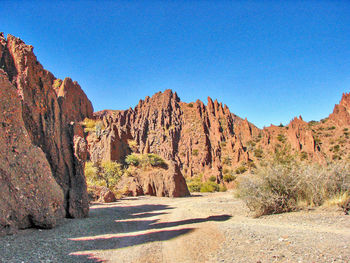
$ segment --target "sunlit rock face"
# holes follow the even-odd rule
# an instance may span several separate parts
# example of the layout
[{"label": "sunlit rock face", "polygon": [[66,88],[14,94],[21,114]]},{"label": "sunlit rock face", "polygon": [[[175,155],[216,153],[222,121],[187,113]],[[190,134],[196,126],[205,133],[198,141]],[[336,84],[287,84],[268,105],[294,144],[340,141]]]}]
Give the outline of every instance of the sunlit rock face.
[{"label": "sunlit rock face", "polygon": [[[301,116],[294,118],[287,126],[277,126],[273,125],[259,129],[247,120],[241,118],[230,112],[229,108],[216,100],[209,98],[206,105],[199,100],[193,103],[183,103],[175,92],[167,90],[155,94],[140,101],[135,108],[122,111],[107,110],[94,113],[94,118],[103,122],[103,130],[99,133],[89,132],[87,139],[89,146],[89,157],[92,161],[103,160],[123,161],[130,152],[144,153],[156,153],[165,159],[176,163],[182,175],[188,177],[203,175],[204,181],[214,175],[218,182],[222,181],[224,172],[243,166],[248,170],[258,167],[261,163],[272,160],[276,152],[285,151],[294,156],[295,160],[323,163],[331,161],[334,157],[329,147],[333,140],[344,137],[344,159],[350,151],[347,146],[348,135],[342,133],[350,125],[349,119],[349,94],[344,94],[340,104],[335,106],[334,113],[327,119],[321,122],[305,122]],[[130,148],[129,141],[133,141],[134,145]],[[332,133],[326,131],[333,128]],[[134,186],[136,193],[138,188]]]},{"label": "sunlit rock face", "polygon": [[[1,92],[12,90],[11,97],[18,107],[17,118],[8,119],[9,125],[17,125],[26,135],[26,141],[22,144],[30,146],[42,154],[34,154],[30,158],[40,158],[32,160],[33,169],[29,181],[34,179],[37,191],[47,190],[48,194],[52,191],[55,199],[59,200],[57,190],[64,199],[56,202],[57,211],[61,211],[63,205],[63,212],[57,213],[57,219],[63,216],[72,217],[84,217],[88,215],[88,203],[85,179],[83,172],[85,159],[87,155],[87,147],[82,129],[78,123],[86,117],[92,117],[93,111],[91,103],[77,83],[68,78],[62,81],[57,79],[38,62],[33,52],[33,47],[26,44],[18,38],[8,35],[7,40],[1,33],[0,38],[0,68],[2,69]],[[46,180],[52,177],[57,185],[51,189],[52,183],[46,185],[38,179],[42,176],[47,176]],[[11,171],[4,169],[3,176],[9,182],[17,179],[11,176]],[[28,223],[18,226],[23,227],[40,224],[32,222],[41,221],[29,219]],[[16,218],[18,209],[14,206],[11,218]],[[24,160],[18,160],[18,166],[22,167],[20,162]],[[43,209],[45,210],[46,202],[43,202]],[[3,201],[4,192],[0,192]],[[2,155],[2,162],[7,162]],[[8,190],[12,187],[7,182]],[[49,226],[54,224],[44,223]],[[45,162],[46,168],[42,167]],[[22,180],[26,181],[25,176]]]},{"label": "sunlit rock face", "polygon": [[187,103],[181,102],[177,94],[168,89],[164,92],[160,92],[151,97],[147,97],[134,108],[123,111],[103,111],[95,113],[95,118],[103,121],[104,131],[97,135],[95,131],[88,134],[90,158],[93,161],[102,160],[109,160],[122,161],[131,151],[127,141],[135,141],[136,145],[133,151],[140,153],[155,153],[176,164],[182,175],[187,176],[203,173],[205,177],[215,176],[220,180],[222,173],[222,160],[223,156],[229,155],[232,160],[232,165],[236,165],[241,162],[248,161],[248,154],[243,145],[240,137],[255,135],[258,129],[249,123],[230,113],[228,107],[209,98],[206,107],[203,102]]}]

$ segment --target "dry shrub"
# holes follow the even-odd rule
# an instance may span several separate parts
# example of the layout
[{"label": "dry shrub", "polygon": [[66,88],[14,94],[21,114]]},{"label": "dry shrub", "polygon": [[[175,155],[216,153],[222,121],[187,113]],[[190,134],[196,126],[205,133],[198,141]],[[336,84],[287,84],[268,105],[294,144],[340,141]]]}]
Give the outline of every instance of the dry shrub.
[{"label": "dry shrub", "polygon": [[[298,164],[293,162],[288,164],[273,164],[257,171],[255,175],[249,175],[241,178],[237,188],[236,195],[244,200],[249,209],[253,212],[256,217],[263,215],[293,211],[299,209],[303,203],[309,206],[319,206],[323,204],[327,201],[343,195],[348,197],[350,192],[350,164],[344,162],[334,163],[325,167],[313,164]],[[343,200],[339,205],[346,211],[348,200]]]}]

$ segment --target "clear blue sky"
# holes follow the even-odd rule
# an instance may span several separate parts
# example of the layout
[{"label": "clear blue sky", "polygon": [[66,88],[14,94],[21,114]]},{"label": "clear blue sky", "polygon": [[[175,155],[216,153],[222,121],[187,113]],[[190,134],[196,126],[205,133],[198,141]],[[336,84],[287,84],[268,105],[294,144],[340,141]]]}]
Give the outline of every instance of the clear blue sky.
[{"label": "clear blue sky", "polygon": [[46,1],[0,1],[0,30],[22,38],[25,42],[34,46],[34,51],[40,62],[58,78],[70,77],[78,81],[92,102],[96,111],[104,109],[125,109],[135,106],[141,98],[170,88],[177,92],[182,101],[189,102],[199,99],[207,103],[207,95],[228,105],[231,111],[261,127],[281,123],[286,124],[295,116],[302,115],[305,120],[318,120],[327,116],[339,101],[343,92],[350,92],[350,1],[188,1]]}]

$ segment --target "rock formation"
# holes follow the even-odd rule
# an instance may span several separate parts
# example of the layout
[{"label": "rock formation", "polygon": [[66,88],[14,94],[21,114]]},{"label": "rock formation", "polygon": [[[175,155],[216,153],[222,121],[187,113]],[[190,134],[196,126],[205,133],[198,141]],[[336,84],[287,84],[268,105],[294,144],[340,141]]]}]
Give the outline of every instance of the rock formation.
[{"label": "rock formation", "polygon": [[12,233],[17,228],[24,228],[32,226],[48,228],[52,227],[56,224],[58,219],[63,217],[65,213],[63,206],[64,200],[63,192],[52,176],[51,169],[43,151],[38,147],[33,145],[24,124],[22,117],[21,102],[17,94],[16,89],[9,81],[6,73],[0,68],[0,121],[1,125],[0,134],[0,139],[2,147],[0,147],[0,191],[1,195],[0,202],[0,235]]},{"label": "rock formation", "polygon": [[[222,181],[223,173],[233,172],[238,168],[251,169],[268,160],[272,159],[276,151],[286,149],[298,159],[323,163],[332,160],[332,155],[326,147],[327,143],[323,145],[319,140],[326,140],[334,135],[321,136],[315,129],[330,129],[322,126],[335,124],[336,133],[332,133],[338,137],[349,124],[349,95],[344,94],[340,104],[336,106],[334,112],[329,118],[329,124],[325,124],[321,122],[304,122],[301,117],[295,118],[286,127],[273,125],[263,129],[259,129],[251,123],[231,113],[227,106],[208,98],[207,106],[199,100],[194,103],[187,103],[181,102],[178,96],[170,90],[166,90],[140,101],[136,108],[123,111],[116,111],[108,110],[95,113],[94,118],[103,122],[103,129],[98,133],[90,132],[87,138],[89,144],[90,160],[95,161],[102,159],[123,162],[126,156],[132,152],[143,153],[155,153],[177,164],[185,178],[202,174],[205,180],[214,175],[218,182]],[[133,181],[134,187],[133,193],[142,192],[138,178]]]},{"label": "rock formation", "polygon": [[[32,157],[33,169],[31,173],[31,179],[24,177],[24,171],[16,176],[23,177],[29,188],[32,180],[36,181],[35,188],[39,191],[52,191],[52,197],[47,199],[55,198],[57,205],[57,211],[61,211],[60,206],[64,208],[63,213],[56,213],[58,218],[63,216],[72,217],[84,217],[88,215],[88,203],[85,179],[83,172],[84,168],[84,161],[87,156],[87,144],[84,138],[83,130],[79,123],[86,117],[92,117],[93,111],[92,105],[77,83],[68,78],[63,81],[57,79],[49,72],[43,68],[34,55],[32,46],[26,44],[20,39],[10,35],[6,39],[0,33],[0,67],[3,71],[1,88],[3,93],[7,89],[12,89],[17,95],[18,116],[9,125],[16,125],[26,139],[22,144],[28,146],[25,151],[33,153],[34,149],[38,152],[37,159]],[[18,180],[12,174],[11,169],[3,169],[2,172],[8,188],[12,189],[11,180]],[[59,201],[57,187],[50,180],[52,175],[62,192],[63,200]],[[26,227],[32,225],[40,225],[40,219],[33,222],[17,226]],[[44,175],[46,181],[51,183],[47,186],[38,180]],[[12,142],[8,141],[6,147],[18,147]],[[42,202],[43,211],[48,210],[46,202]],[[42,224],[49,226],[54,224],[43,220]],[[26,164],[18,160],[18,167]],[[28,218],[35,218],[34,214],[30,214]],[[1,192],[1,200],[4,200],[3,193]],[[30,189],[22,189],[23,193]],[[21,211],[13,207],[13,211]],[[13,218],[18,216],[13,212]],[[50,212],[50,217],[56,217]],[[47,187],[53,185],[52,189]],[[36,208],[38,212],[41,208]]]},{"label": "rock formation", "polygon": [[335,122],[340,126],[343,126],[350,125],[350,93],[344,93],[341,100],[339,104],[335,105],[334,109],[332,114],[330,114],[329,119]]},{"label": "rock formation", "polygon": [[186,182],[179,169],[176,163],[169,162],[165,167],[158,167],[150,169],[135,169],[131,171],[129,170],[132,176],[124,176],[118,184],[116,188],[120,190],[126,189],[122,194],[132,196],[146,195],[150,195],[162,197],[178,197],[189,196],[190,194],[186,184]]}]

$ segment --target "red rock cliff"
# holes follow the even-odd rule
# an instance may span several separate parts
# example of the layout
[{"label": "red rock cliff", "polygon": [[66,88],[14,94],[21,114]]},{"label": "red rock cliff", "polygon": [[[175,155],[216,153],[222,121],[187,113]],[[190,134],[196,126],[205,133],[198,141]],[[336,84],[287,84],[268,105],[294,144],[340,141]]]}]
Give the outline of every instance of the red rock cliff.
[{"label": "red rock cliff", "polygon": [[[87,148],[82,129],[78,123],[86,117],[92,117],[93,111],[92,105],[77,83],[68,78],[63,81],[58,80],[38,62],[33,52],[33,47],[26,44],[18,38],[8,35],[7,40],[1,33],[0,38],[0,66],[7,74],[8,80],[15,88],[21,102],[23,124],[31,143],[40,148],[45,155],[50,167],[51,173],[62,190],[64,197],[63,205],[67,217],[84,217],[88,215],[88,204],[85,179],[83,172],[84,162],[87,152]],[[38,176],[41,170],[37,170]]]}]

